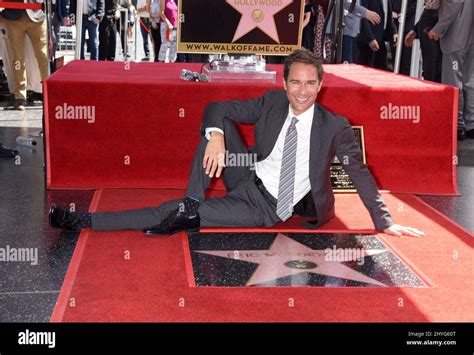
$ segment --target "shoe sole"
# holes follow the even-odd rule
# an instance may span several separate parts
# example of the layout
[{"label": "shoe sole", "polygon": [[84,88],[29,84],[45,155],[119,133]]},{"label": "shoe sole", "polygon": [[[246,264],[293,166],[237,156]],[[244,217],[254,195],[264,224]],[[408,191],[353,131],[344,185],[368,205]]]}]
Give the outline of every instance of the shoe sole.
[{"label": "shoe sole", "polygon": [[189,229],[180,231],[176,231],[171,233],[153,233],[149,231],[143,232],[147,235],[154,236],[170,236],[177,233],[181,232],[185,232],[189,234],[193,234],[198,233],[200,229],[198,228],[192,228],[194,229]]}]

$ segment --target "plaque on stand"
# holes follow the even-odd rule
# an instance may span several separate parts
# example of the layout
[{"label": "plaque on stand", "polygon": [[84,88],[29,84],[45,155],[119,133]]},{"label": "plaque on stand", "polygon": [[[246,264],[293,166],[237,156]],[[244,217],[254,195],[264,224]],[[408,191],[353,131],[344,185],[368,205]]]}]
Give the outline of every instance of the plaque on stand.
[{"label": "plaque on stand", "polygon": [[[356,189],[352,181],[349,176],[344,170],[344,162],[340,162],[336,156],[331,164],[330,170],[330,174],[333,191],[338,192],[355,192]],[[352,126],[353,130],[356,140],[361,152],[361,160],[364,164],[366,163],[365,150],[363,127],[361,126]]]},{"label": "plaque on stand", "polygon": [[256,55],[244,56],[237,58],[226,55],[221,59],[217,59],[213,60],[203,68],[203,74],[206,75],[209,82],[223,82],[246,83],[251,82],[274,83],[276,82],[276,71],[267,71],[265,60]]},{"label": "plaque on stand", "polygon": [[178,28],[177,39],[178,53],[223,54],[250,55],[254,54],[284,56],[288,55],[297,49],[301,48],[305,2],[304,0],[179,0]]}]

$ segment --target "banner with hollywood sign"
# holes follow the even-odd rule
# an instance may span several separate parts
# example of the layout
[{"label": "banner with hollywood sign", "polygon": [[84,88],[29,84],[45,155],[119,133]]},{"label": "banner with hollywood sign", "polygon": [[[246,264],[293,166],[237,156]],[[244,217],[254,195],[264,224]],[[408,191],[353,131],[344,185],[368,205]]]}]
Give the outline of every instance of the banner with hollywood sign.
[{"label": "banner with hollywood sign", "polygon": [[178,51],[184,53],[228,53],[251,54],[286,55],[301,47],[301,30],[304,6],[304,0],[179,0]]}]

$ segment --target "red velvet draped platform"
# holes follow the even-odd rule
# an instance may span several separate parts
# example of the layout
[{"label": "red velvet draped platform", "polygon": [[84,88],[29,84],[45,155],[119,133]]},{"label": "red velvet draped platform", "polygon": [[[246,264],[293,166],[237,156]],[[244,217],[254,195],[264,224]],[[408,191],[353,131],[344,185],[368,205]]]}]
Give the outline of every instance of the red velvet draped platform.
[{"label": "red velvet draped platform", "polygon": [[[174,64],[73,61],[45,80],[47,183],[48,188],[59,189],[136,188],[184,188],[188,178],[190,164],[199,139],[198,132],[204,108],[211,101],[251,98],[263,94],[265,90],[282,88],[282,66],[268,66],[278,72],[277,83],[273,85],[248,83],[242,84],[185,82],[179,79],[180,70],[184,68],[199,71],[201,64]],[[328,109],[347,117],[353,125],[364,126],[367,163],[381,189],[396,192],[428,194],[456,194],[455,170],[457,89],[355,65],[329,66],[325,67],[324,85],[317,101]],[[253,143],[251,127],[244,127],[243,131],[248,145]],[[76,111],[77,107],[84,107],[83,111]]]}]

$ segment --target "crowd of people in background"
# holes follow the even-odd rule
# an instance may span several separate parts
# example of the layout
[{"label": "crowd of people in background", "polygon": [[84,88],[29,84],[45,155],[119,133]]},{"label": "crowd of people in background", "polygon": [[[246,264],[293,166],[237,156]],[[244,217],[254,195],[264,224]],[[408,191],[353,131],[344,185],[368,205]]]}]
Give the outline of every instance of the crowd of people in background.
[{"label": "crowd of people in background", "polygon": [[[127,43],[133,41],[132,31],[139,28],[142,36],[145,56],[142,60],[149,61],[150,55],[149,38],[153,44],[154,62],[174,62],[177,58],[177,34],[178,6],[176,0],[83,0],[82,15],[82,30],[81,59],[85,59],[84,51],[87,46],[90,52],[90,60],[104,60],[111,61],[115,60],[116,50],[116,38],[118,32],[121,42],[121,50],[123,59],[127,60],[130,56]],[[70,0],[71,13],[76,17],[77,0]]]},{"label": "crowd of people in background", "polygon": [[[474,138],[474,0],[424,0],[424,7],[420,19],[415,23],[417,0],[407,0],[404,30],[400,33],[399,28],[402,9],[402,0],[356,0],[355,7],[349,11],[352,4],[352,0],[344,0],[344,24],[342,50],[344,62],[360,64],[384,70],[393,70],[395,62],[397,46],[402,46],[399,69],[399,74],[410,75],[413,42],[415,38],[419,38],[422,55],[422,77],[427,80],[454,86],[459,88],[458,139]],[[313,52],[325,63],[331,62],[332,17],[327,20],[329,24],[324,32],[325,19],[332,16],[328,11],[330,0],[306,0],[302,45]]]}]

